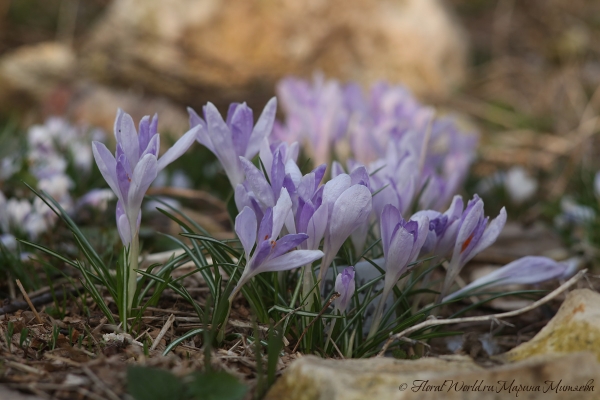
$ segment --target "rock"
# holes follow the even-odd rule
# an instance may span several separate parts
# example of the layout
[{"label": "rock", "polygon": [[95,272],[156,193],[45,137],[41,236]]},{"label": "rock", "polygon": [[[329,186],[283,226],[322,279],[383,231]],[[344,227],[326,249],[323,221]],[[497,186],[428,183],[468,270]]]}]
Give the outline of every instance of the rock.
[{"label": "rock", "polygon": [[196,107],[208,100],[219,103],[235,100],[261,103],[273,93],[275,84],[285,74],[309,76],[318,70],[341,80],[355,80],[366,84],[381,80],[405,83],[420,95],[424,93],[442,95],[461,82],[465,74],[466,56],[466,37],[439,0],[305,0],[301,1],[281,0],[175,0],[167,2],[155,0],[123,0],[112,2],[107,12],[83,46],[82,64],[86,73],[104,82],[139,86],[152,93],[161,94]]},{"label": "rock", "polygon": [[46,94],[54,88],[58,82],[66,82],[73,78],[76,67],[76,57],[74,53],[69,47],[57,42],[45,42],[36,45],[24,46],[2,57],[0,64],[0,75],[8,85],[42,95]]},{"label": "rock", "polygon": [[305,356],[293,362],[267,394],[265,400],[277,400],[281,399],[292,400],[331,400],[342,399],[346,400],[361,399],[401,399],[398,387],[403,383],[419,379],[427,379],[443,373],[449,370],[467,372],[483,370],[469,358],[462,356],[452,356],[441,358],[424,358],[417,360],[397,360],[389,358],[379,358],[344,360],[323,359],[313,356]]},{"label": "rock", "polygon": [[539,355],[543,356],[547,355],[571,353],[583,351],[594,354],[600,362],[600,294],[588,289],[578,289],[569,293],[566,299],[552,320],[531,340],[518,346],[510,351],[502,355],[502,359],[512,361],[521,360]]},{"label": "rock", "polygon": [[267,394],[264,400],[342,400],[386,399],[403,400],[408,399],[431,400],[443,397],[447,399],[502,399],[507,398],[534,399],[557,398],[568,400],[597,398],[597,379],[600,374],[600,365],[591,354],[580,353],[547,360],[529,360],[487,369],[477,366],[468,357],[458,356],[412,360],[397,360],[381,358],[350,360],[325,360],[309,355],[293,362]]},{"label": "rock", "polygon": [[179,136],[189,129],[186,109],[162,97],[144,95],[131,90],[118,90],[93,83],[77,73],[77,57],[73,50],[69,47],[57,42],[47,42],[29,46],[24,46],[0,57],[0,106],[4,110],[15,107],[15,99],[22,99],[19,105],[24,112],[33,109],[40,111],[42,115],[33,116],[38,121],[49,115],[61,115],[90,126],[103,128],[112,134],[117,108],[121,108],[128,112],[137,122],[145,115],[159,113],[159,130],[163,133],[173,133]]},{"label": "rock", "polygon": [[[63,115],[89,126],[100,127],[112,133],[117,108],[125,109],[137,122],[145,115],[159,113],[159,132],[164,133],[172,133],[179,136],[189,129],[185,108],[163,97],[146,95],[132,90],[120,90],[96,84],[77,73],[77,56],[71,48],[58,42],[47,42],[29,46],[24,46],[0,57],[0,107],[4,113],[15,106],[15,99],[20,99],[20,103],[16,107],[28,112],[30,109],[41,110],[41,115],[35,115],[33,119],[40,120],[49,115]],[[113,138],[110,133],[108,139]]]}]

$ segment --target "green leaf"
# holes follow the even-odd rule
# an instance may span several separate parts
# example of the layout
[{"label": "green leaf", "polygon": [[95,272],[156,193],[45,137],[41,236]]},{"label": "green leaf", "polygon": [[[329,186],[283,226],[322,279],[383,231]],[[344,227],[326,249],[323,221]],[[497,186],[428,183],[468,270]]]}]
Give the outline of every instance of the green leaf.
[{"label": "green leaf", "polygon": [[247,386],[241,383],[235,378],[229,374],[224,372],[212,372],[201,374],[197,373],[193,375],[194,379],[188,386],[188,392],[194,396],[193,398],[199,400],[240,400],[244,397],[248,389]]},{"label": "green leaf", "polygon": [[169,372],[159,369],[136,366],[129,366],[127,374],[127,388],[129,393],[136,400],[162,400],[166,399],[175,400],[183,400],[185,395],[183,383],[175,376]]}]

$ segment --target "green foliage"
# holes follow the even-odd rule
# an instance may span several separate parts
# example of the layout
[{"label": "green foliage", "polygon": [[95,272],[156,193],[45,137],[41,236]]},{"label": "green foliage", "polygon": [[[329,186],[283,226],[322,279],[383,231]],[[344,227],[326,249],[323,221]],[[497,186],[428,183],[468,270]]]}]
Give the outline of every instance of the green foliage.
[{"label": "green foliage", "polygon": [[153,368],[130,366],[127,371],[127,388],[129,393],[136,400],[161,400],[165,399],[176,400],[241,400],[247,392],[247,387],[239,382],[236,378],[224,372],[217,372],[193,373],[181,379],[167,371]]},{"label": "green foliage", "polygon": [[[45,193],[38,193],[32,187],[28,187],[40,198],[57,214],[70,230],[84,260],[68,258],[59,253],[41,245],[25,241],[20,241],[51,256],[76,269],[82,274],[81,283],[85,291],[93,300],[110,322],[114,324],[115,320],[111,311],[105,303],[102,295],[98,289],[97,284],[106,289],[116,304],[124,332],[130,330],[129,318],[134,317],[134,324],[142,315],[145,308],[156,303],[162,292],[169,284],[171,272],[188,260],[186,255],[172,258],[166,263],[153,275],[151,273],[158,265],[150,266],[143,276],[137,279],[137,287],[135,293],[130,293],[127,282],[129,272],[128,263],[128,249],[123,248],[116,264],[116,273],[112,272],[110,259],[107,263],[96,251],[94,247],[73,220],[64,210],[57,201]],[[148,275],[155,276],[158,279],[147,279]],[[127,303],[132,304],[131,311]]]}]

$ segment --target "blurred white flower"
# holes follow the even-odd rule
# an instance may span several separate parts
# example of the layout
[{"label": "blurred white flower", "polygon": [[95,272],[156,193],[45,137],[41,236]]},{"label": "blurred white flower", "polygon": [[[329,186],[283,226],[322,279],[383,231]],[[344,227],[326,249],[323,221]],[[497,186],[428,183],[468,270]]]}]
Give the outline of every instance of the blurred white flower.
[{"label": "blurred white flower", "polygon": [[564,228],[570,225],[584,225],[593,221],[596,217],[595,211],[590,207],[581,205],[577,203],[569,196],[565,196],[561,199],[560,206],[562,213],[558,215],[554,218],[554,224],[559,228]]},{"label": "blurred white flower", "polygon": [[31,239],[35,239],[42,233],[48,230],[51,226],[47,220],[44,216],[36,212],[32,212],[27,215],[23,225],[23,229]]},{"label": "blurred white flower", "polygon": [[105,211],[108,206],[108,202],[115,199],[116,197],[114,193],[111,189],[93,189],[78,200],[76,208],[79,209],[83,207],[88,206],[99,210],[100,211]]},{"label": "blurred white flower", "polygon": [[15,250],[17,246],[17,242],[15,236],[7,233],[5,234],[0,235],[0,243],[7,249],[11,251]]},{"label": "blurred white flower", "polygon": [[71,144],[70,150],[73,157],[73,162],[77,168],[87,172],[91,169],[92,162],[93,158],[91,147],[89,143],[75,142]]},{"label": "blurred white flower", "polygon": [[5,180],[11,177],[15,173],[19,171],[20,167],[20,161],[18,156],[8,156],[0,161],[0,180]]},{"label": "blurred white flower", "polygon": [[10,226],[15,227],[19,227],[23,225],[26,217],[31,212],[32,208],[31,204],[28,200],[24,199],[20,200],[14,198],[10,198],[6,203],[6,214],[8,217],[8,222]]},{"label": "blurred white flower", "polygon": [[61,174],[58,174],[39,180],[37,188],[44,191],[54,198],[59,201],[63,198],[69,195],[69,191],[73,186],[73,182],[67,175]]},{"label": "blurred white flower", "polygon": [[171,185],[172,187],[188,189],[192,187],[192,183],[190,179],[184,171],[180,170],[176,170],[173,174],[171,178]]},{"label": "blurred white flower", "polygon": [[519,204],[531,198],[536,192],[538,187],[538,183],[536,179],[531,177],[524,168],[520,166],[516,166],[511,168],[506,174],[505,180],[504,182],[506,190],[510,198],[514,203]]}]

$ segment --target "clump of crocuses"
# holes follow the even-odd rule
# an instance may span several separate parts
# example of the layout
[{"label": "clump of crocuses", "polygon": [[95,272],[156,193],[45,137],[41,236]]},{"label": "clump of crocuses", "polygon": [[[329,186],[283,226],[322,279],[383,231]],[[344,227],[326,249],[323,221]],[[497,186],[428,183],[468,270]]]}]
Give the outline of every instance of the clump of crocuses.
[{"label": "clump of crocuses", "polygon": [[[419,103],[403,87],[378,84],[366,95],[354,84],[344,85],[318,77],[314,84],[298,79],[285,79],[278,88],[287,117],[283,123],[275,122],[276,98],[270,99],[255,124],[253,111],[244,103],[232,103],[225,119],[212,103],[206,105],[201,116],[189,108],[191,128],[162,158],[158,157],[157,117],[141,119],[138,133],[130,116],[119,111],[115,125],[117,146],[114,158],[104,145],[94,142],[93,152],[100,171],[117,197],[117,227],[123,243],[129,250],[129,269],[136,269],[139,252],[138,233],[144,194],[161,169],[183,153],[196,140],[213,152],[220,161],[231,184],[238,213],[233,224],[243,252],[238,264],[244,270],[233,273],[229,304],[255,276],[262,273],[290,271],[302,267],[293,299],[299,294],[306,312],[314,312],[313,301],[329,298],[324,281],[334,281],[330,267],[348,261],[355,266],[360,259],[375,255],[380,258],[368,261],[384,270],[382,291],[370,300],[379,298],[368,337],[372,338],[388,327],[382,319],[384,307],[394,288],[404,290],[407,275],[426,257],[436,265],[446,259],[449,263],[437,302],[452,300],[479,286],[513,282],[534,283],[565,276],[569,266],[545,258],[531,257],[515,261],[486,278],[452,294],[453,284],[464,265],[496,240],[506,221],[505,209],[491,222],[485,215],[483,201],[476,195],[466,204],[457,193],[473,158],[477,137],[461,132],[453,117],[436,115],[434,110]],[[360,272],[346,266],[335,278],[333,307],[336,312],[344,315],[351,312],[351,299],[363,296],[355,293]],[[297,164],[302,145],[306,145],[316,162],[313,170]],[[330,163],[334,147],[346,140],[349,151],[341,155],[347,170],[338,162]],[[135,291],[135,276],[132,272],[128,283]],[[345,324],[340,331],[347,331],[349,326]],[[329,337],[335,329],[332,322]]]}]

